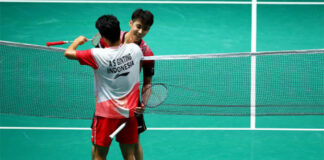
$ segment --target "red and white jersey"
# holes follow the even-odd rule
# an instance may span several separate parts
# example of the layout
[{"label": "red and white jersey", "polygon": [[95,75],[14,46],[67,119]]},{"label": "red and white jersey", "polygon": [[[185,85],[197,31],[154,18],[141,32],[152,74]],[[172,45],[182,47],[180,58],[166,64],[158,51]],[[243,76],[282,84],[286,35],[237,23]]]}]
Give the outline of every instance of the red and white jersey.
[{"label": "red and white jersey", "polygon": [[135,44],[125,44],[118,47],[103,48],[96,48],[88,50],[82,51],[77,51],[76,55],[81,65],[87,65],[91,66],[94,70],[96,101],[96,105],[95,116],[105,117],[110,118],[126,118],[134,116],[134,109],[138,106],[139,96],[139,84],[140,62],[143,56],[141,49]]},{"label": "red and white jersey", "polygon": [[[151,61],[143,61],[142,63],[144,71],[144,75],[148,75],[152,76],[154,73],[154,62],[153,60]],[[139,43],[136,44],[141,48],[144,57],[145,56],[153,56],[153,53],[149,46],[147,44],[142,38]],[[107,48],[110,46],[101,38],[99,43],[98,46],[100,48]],[[123,44],[125,41],[125,36],[127,32],[123,31],[121,31],[120,35],[120,39],[122,42]]]}]

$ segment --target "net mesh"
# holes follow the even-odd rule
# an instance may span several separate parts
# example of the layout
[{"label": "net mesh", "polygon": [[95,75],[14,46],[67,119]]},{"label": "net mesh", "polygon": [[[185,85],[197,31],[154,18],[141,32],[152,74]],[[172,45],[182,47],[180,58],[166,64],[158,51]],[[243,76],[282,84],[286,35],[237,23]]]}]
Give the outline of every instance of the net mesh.
[{"label": "net mesh", "polygon": [[[251,55],[257,55],[256,74],[256,116],[275,115],[324,115],[324,50],[307,50],[299,52],[293,51],[284,52],[219,54],[207,55],[165,56],[153,56],[148,59],[155,59],[155,74],[153,78],[153,83],[164,83],[168,89],[168,96],[164,103],[158,107],[146,109],[145,114],[167,114],[190,115],[249,116],[251,108],[250,104],[251,86]],[[64,49],[49,48],[40,46],[15,43],[0,41],[0,67],[1,89],[0,93],[1,109],[1,114],[26,115],[48,117],[86,119],[91,119],[94,113],[95,106],[93,73],[90,67],[81,66],[75,61],[67,60],[62,53]]]},{"label": "net mesh", "polygon": [[58,50],[59,51],[44,50],[44,48],[40,48],[29,46],[11,46],[0,43],[0,57],[1,61],[0,66],[1,70],[0,74],[1,80],[0,84],[1,88],[0,92],[1,112],[3,114],[26,115],[47,117],[68,118],[73,118],[88,119],[93,115],[94,109],[94,94],[92,72],[90,67],[81,67],[77,62],[68,60],[64,57],[62,51]]}]

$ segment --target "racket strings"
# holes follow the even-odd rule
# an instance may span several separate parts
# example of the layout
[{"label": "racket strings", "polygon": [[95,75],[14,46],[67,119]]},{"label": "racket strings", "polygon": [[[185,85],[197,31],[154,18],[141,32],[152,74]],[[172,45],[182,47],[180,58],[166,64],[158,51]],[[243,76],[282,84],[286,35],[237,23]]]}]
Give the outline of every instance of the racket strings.
[{"label": "racket strings", "polygon": [[95,34],[93,38],[92,37],[91,42],[93,46],[97,46],[99,44],[101,37],[102,36],[98,33],[96,34]]},{"label": "racket strings", "polygon": [[167,88],[163,85],[152,85],[151,89],[146,91],[144,95],[150,97],[145,97],[149,99],[148,100],[146,104],[147,107],[155,107],[163,103],[167,96],[168,90],[167,92]]}]

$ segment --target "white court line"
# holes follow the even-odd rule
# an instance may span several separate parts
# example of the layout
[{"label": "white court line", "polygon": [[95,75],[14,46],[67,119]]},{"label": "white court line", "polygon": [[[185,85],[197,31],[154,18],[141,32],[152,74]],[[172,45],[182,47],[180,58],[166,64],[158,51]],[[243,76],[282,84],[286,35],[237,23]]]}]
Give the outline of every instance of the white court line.
[{"label": "white court line", "polygon": [[[250,120],[250,128],[253,129],[255,128],[256,120],[255,114],[256,112],[256,107],[255,109],[256,101],[256,56],[251,56],[251,60],[250,64],[251,68],[250,67],[251,73],[250,77],[251,76],[250,95],[250,106],[251,104],[250,113],[251,113]],[[257,35],[257,0],[252,0],[251,13],[251,52],[255,53],[256,51],[257,45],[256,47]]]},{"label": "white court line", "polygon": [[[82,1],[76,0],[0,0],[0,2],[14,2],[21,3],[19,2],[28,3],[104,3],[123,4],[252,4],[252,2],[246,1],[108,1],[104,0],[100,1],[92,1],[86,0]],[[324,5],[324,2],[257,2],[257,4],[272,5]]]},{"label": "white court line", "polygon": [[324,5],[324,2],[259,2],[256,4],[271,5]]},{"label": "white court line", "polygon": [[166,4],[251,4],[251,2],[245,1],[247,2],[241,1],[104,1],[106,0],[100,1],[74,1],[52,0],[45,0],[47,1],[41,0],[0,0],[0,2],[18,2],[37,3],[106,3],[125,4]]},{"label": "white court line", "polygon": [[[161,127],[157,128],[148,128],[148,130],[161,131],[219,131],[217,130],[222,131],[324,131],[324,129],[304,128],[195,128],[191,127],[187,128],[168,128]],[[90,130],[88,131],[92,130],[90,128],[86,128],[68,127],[0,127],[1,130]]]},{"label": "white court line", "polygon": [[0,127],[1,130],[91,130],[90,126],[89,128],[84,128],[68,127]]},{"label": "white court line", "polygon": [[195,130],[206,131],[210,130],[213,131],[218,131],[216,130],[224,131],[228,131],[232,130],[237,131],[324,131],[324,129],[305,129],[299,128],[301,129],[295,128],[148,128],[148,130],[161,130],[159,131],[166,130],[178,130],[187,131],[185,130],[191,131]]}]

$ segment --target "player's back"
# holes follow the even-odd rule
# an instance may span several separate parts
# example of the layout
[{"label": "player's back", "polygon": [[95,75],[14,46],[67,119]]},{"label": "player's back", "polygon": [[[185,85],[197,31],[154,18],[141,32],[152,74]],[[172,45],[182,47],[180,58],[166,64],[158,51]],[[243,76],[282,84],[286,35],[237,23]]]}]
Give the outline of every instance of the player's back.
[{"label": "player's back", "polygon": [[[96,91],[96,105],[103,103],[108,106],[103,108],[112,107],[111,105],[115,107],[132,109],[136,107],[139,96],[139,84],[140,62],[143,56],[140,48],[135,44],[125,44],[118,47],[112,47],[103,49],[99,48],[92,49],[92,53],[98,67],[94,72]],[[109,104],[105,103],[110,101]],[[110,102],[114,102],[112,104]]]}]

